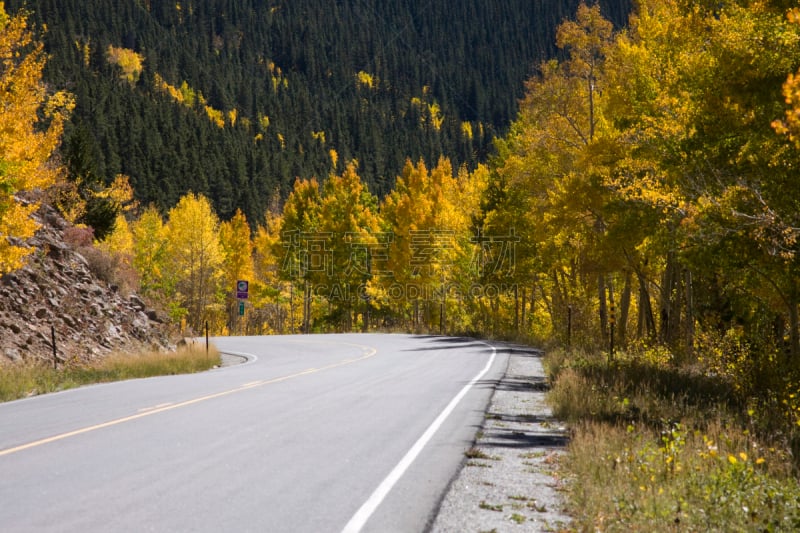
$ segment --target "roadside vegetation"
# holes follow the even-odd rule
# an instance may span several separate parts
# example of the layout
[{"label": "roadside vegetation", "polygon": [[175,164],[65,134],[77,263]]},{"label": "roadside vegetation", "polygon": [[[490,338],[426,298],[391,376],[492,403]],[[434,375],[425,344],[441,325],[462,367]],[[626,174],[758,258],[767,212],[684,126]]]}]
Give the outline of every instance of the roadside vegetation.
[{"label": "roadside vegetation", "polygon": [[220,354],[212,346],[207,353],[204,346],[189,346],[170,353],[158,352],[145,352],[138,354],[114,354],[87,364],[69,362],[57,368],[39,363],[30,363],[14,365],[0,365],[0,401],[8,401],[40,394],[59,391],[91,384],[157,376],[193,373],[208,370],[220,364]]},{"label": "roadside vegetation", "polygon": [[[609,358],[607,353],[555,350],[547,358],[546,365],[553,384],[550,396],[555,415],[570,424],[571,440],[561,466],[567,504],[577,531],[795,531],[800,527],[800,486],[796,476],[800,462],[796,453],[800,437],[798,410],[800,391],[788,368],[766,367],[746,375],[738,374],[733,364],[723,373],[715,366],[723,352],[707,350],[693,358],[677,358],[663,348],[635,348]],[[755,382],[771,378],[784,384],[779,388],[754,388]]]}]

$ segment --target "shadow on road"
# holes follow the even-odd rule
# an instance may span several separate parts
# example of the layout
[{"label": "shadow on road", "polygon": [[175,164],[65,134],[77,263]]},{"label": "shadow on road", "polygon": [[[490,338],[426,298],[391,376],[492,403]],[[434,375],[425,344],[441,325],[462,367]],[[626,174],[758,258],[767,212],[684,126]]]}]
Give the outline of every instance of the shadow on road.
[{"label": "shadow on road", "polygon": [[554,417],[545,399],[550,387],[541,364],[542,351],[525,346],[504,344],[498,350],[507,350],[510,356],[508,368],[504,376],[499,380],[485,380],[481,385],[494,387],[495,392],[486,419],[480,441],[481,447],[548,449],[557,449],[565,447],[568,442],[568,432]]}]

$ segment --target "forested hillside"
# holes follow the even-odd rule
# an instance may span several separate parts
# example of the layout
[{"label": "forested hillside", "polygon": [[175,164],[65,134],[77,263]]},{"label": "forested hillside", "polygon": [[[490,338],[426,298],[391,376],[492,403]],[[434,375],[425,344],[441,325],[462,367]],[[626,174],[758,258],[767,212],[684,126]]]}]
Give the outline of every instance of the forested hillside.
[{"label": "forested hillside", "polygon": [[[360,172],[372,191],[381,196],[390,190],[406,159],[424,158],[431,165],[443,154],[457,167],[484,161],[495,135],[503,133],[515,115],[524,84],[541,60],[554,53],[555,26],[577,8],[576,0],[525,0],[426,2],[417,0],[328,2],[321,0],[188,0],[174,3],[151,0],[11,0],[5,3],[11,13],[23,5],[31,12],[30,21],[45,31],[44,40],[49,59],[44,80],[74,93],[77,105],[65,132],[65,150],[82,163],[71,167],[72,178],[98,178],[108,184],[120,173],[129,176],[138,199],[145,205],[153,201],[164,212],[188,191],[208,195],[223,220],[240,207],[251,220],[261,219],[272,194],[286,196],[295,178],[324,177],[356,158]],[[630,4],[627,0],[604,2],[603,9],[615,23],[625,23]]]}]

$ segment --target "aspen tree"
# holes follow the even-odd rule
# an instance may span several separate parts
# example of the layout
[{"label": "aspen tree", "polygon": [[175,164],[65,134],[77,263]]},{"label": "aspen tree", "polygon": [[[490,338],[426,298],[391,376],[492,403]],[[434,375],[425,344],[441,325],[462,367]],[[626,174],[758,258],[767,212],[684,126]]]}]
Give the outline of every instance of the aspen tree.
[{"label": "aspen tree", "polygon": [[367,303],[364,299],[364,289],[371,276],[373,256],[378,240],[377,236],[380,226],[377,198],[370,194],[358,174],[356,164],[350,161],[341,175],[330,175],[323,187],[318,230],[331,264],[329,269],[316,271],[317,279],[325,288],[323,293],[331,306],[330,318],[342,330],[352,330],[354,323],[354,314],[361,310],[366,321],[368,313]]},{"label": "aspen tree", "polygon": [[219,237],[219,220],[209,201],[205,196],[187,193],[169,213],[166,228],[166,247],[169,260],[163,267],[175,281],[175,311],[185,310],[187,322],[195,334],[203,331],[207,320],[214,331],[220,331],[224,315],[220,295],[224,256]]},{"label": "aspen tree", "polygon": [[17,195],[21,192],[47,188],[58,180],[60,169],[51,162],[51,157],[60,143],[64,122],[74,106],[71,96],[64,92],[49,93],[42,79],[42,73],[46,59],[42,43],[36,39],[28,26],[26,12],[20,12],[13,16],[6,13],[4,3],[0,1],[0,274],[20,268],[32,250],[16,243],[16,239],[27,239],[33,235],[38,226],[29,216],[38,208],[36,203],[23,202]]},{"label": "aspen tree", "polygon": [[[302,301],[303,305],[301,331],[305,333],[310,333],[312,317],[312,293],[315,270],[324,269],[327,252],[324,248],[324,242],[318,230],[320,218],[320,195],[319,184],[316,179],[306,180],[298,179],[284,206],[280,231],[280,243],[284,250],[280,268],[281,277],[290,282],[290,290],[293,296],[297,291],[302,290]],[[289,302],[293,309],[294,302]]]},{"label": "aspen tree", "polygon": [[250,236],[251,231],[246,218],[238,208],[231,221],[221,222],[219,230],[220,242],[223,255],[224,291],[227,295],[229,314],[229,330],[233,331],[233,325],[236,320],[235,316],[238,311],[235,307],[237,302],[235,296],[236,284],[238,280],[253,281],[254,275],[253,252],[253,244]]},{"label": "aspen tree", "polygon": [[171,294],[165,277],[166,249],[166,230],[161,215],[155,207],[151,205],[144,210],[139,218],[131,224],[131,231],[133,238],[133,265],[139,276],[141,294],[152,298],[162,298],[166,300]]}]

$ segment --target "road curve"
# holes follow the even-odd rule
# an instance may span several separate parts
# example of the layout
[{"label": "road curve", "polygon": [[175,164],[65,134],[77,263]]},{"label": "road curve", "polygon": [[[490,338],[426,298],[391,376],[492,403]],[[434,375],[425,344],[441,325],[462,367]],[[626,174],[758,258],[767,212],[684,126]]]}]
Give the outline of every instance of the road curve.
[{"label": "road curve", "polygon": [[413,532],[424,531],[436,510],[439,501],[472,442],[496,381],[502,376],[507,357],[481,341],[430,336],[349,334],[331,335],[214,338],[220,350],[247,355],[248,363],[189,376],[171,376],[100,385],[0,404],[0,530],[10,532],[93,531]]}]

